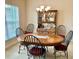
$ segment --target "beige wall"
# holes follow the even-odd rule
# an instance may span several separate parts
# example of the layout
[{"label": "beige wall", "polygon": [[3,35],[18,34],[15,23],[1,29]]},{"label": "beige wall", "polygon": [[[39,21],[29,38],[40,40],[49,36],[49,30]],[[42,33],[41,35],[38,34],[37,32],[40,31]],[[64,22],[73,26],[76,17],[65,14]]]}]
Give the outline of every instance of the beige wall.
[{"label": "beige wall", "polygon": [[[37,25],[38,19],[37,21],[37,17],[36,8],[40,6],[40,5],[51,6],[51,9],[57,9],[58,10],[58,14],[57,23],[58,25],[63,24],[66,26],[67,30],[67,32],[72,29],[73,29],[73,21],[72,8],[72,0],[26,0],[26,17],[27,21],[26,25],[29,23],[33,23],[33,24]],[[38,26],[34,27],[36,28]]]},{"label": "beige wall", "polygon": [[18,6],[19,10],[19,15],[20,25],[24,30],[26,26],[26,9],[25,5],[26,7],[25,3],[26,5],[26,0],[5,0],[5,3],[10,5],[14,5]]},{"label": "beige wall", "polygon": [[67,27],[67,31],[71,30],[72,28],[73,30],[73,14],[72,13],[73,9],[72,11],[73,6],[72,5],[72,0],[18,0],[20,1],[16,0],[6,0],[6,4],[18,5],[17,6],[19,7],[20,13],[20,24],[23,29],[25,29],[27,24],[32,23],[35,25],[36,25],[35,28],[37,27],[38,24],[36,23],[38,23],[37,16],[36,8],[40,6],[40,5],[51,6],[51,9],[55,9],[58,10],[58,14],[57,23],[58,25],[63,24]]}]

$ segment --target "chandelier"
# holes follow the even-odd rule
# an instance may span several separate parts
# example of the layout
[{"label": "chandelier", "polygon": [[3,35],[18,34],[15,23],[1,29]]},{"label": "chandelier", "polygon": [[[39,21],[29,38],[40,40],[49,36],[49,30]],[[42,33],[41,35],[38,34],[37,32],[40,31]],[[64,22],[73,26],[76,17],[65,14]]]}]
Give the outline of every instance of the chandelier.
[{"label": "chandelier", "polygon": [[46,7],[42,5],[43,6],[41,6],[38,8],[36,8],[36,11],[40,11],[41,12],[50,10],[51,7],[49,6]]}]

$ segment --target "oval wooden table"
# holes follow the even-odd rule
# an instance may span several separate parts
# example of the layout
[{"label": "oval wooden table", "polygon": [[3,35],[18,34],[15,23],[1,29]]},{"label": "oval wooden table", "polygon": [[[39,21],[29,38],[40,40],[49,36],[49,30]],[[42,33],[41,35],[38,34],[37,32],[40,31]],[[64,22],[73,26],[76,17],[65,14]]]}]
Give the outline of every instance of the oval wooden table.
[{"label": "oval wooden table", "polygon": [[30,35],[34,35],[35,36],[40,40],[41,44],[37,43],[26,42],[27,44],[31,44],[44,46],[54,46],[60,44],[62,41],[63,43],[64,38],[58,35],[54,35],[52,36],[48,35],[47,37],[47,35],[43,35],[33,34],[26,34],[22,35],[17,38],[19,42],[20,41],[24,41],[25,36]]}]

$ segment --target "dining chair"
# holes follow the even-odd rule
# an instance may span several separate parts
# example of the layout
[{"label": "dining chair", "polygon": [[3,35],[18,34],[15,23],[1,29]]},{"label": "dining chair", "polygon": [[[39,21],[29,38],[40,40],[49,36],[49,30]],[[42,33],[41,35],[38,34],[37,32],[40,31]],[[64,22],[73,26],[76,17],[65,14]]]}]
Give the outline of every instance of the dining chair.
[{"label": "dining chair", "polygon": [[[64,25],[60,25],[58,26],[57,26],[56,30],[56,34],[64,38],[65,38],[66,33],[66,29]],[[47,49],[48,52],[48,47],[46,47]]]},{"label": "dining chair", "polygon": [[69,44],[71,40],[73,35],[73,31],[69,31],[65,38],[65,41],[62,43],[56,46],[54,46],[54,51],[55,59],[56,59],[56,52],[58,51],[62,51],[66,54],[64,55],[67,56],[67,59],[68,59],[68,52],[67,49]]},{"label": "dining chair", "polygon": [[[34,24],[28,24],[28,25],[25,32],[21,27],[18,27],[16,30],[16,36],[17,40],[19,43],[19,49],[18,53],[20,53],[21,48],[23,45],[25,50],[25,46],[23,42],[24,41],[18,41],[20,40],[21,40],[20,35],[28,34],[29,33],[33,33],[34,28]],[[18,40],[18,39],[19,39],[19,40]]]},{"label": "dining chair", "polygon": [[[35,59],[35,56],[38,56],[39,58],[40,59],[40,57],[43,57],[45,59],[45,55],[46,51],[44,47],[43,46],[39,46],[39,44],[41,44],[40,40],[36,37],[32,35],[28,35],[24,38],[24,42],[27,48],[27,51],[28,59],[30,59],[30,57],[34,57],[32,58]],[[35,43],[39,43],[37,44],[35,46]],[[32,43],[32,44],[31,45],[31,43]]]},{"label": "dining chair", "polygon": [[25,46],[23,42],[23,40],[22,42],[20,36],[24,34],[24,30],[20,27],[19,26],[16,30],[16,38],[19,44],[19,49],[18,53],[20,53],[21,48],[23,45],[25,50]]},{"label": "dining chair", "polygon": [[56,30],[58,35],[63,36],[61,37],[65,37],[66,33],[66,29],[64,25],[59,25]]},{"label": "dining chair", "polygon": [[26,34],[29,33],[33,33],[34,29],[34,24],[28,24],[24,33]]}]

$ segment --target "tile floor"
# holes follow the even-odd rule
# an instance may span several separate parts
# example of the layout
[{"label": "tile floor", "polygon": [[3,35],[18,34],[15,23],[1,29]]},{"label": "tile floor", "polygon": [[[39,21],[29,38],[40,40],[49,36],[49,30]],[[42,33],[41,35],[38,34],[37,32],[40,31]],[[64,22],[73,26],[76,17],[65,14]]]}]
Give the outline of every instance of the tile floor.
[{"label": "tile floor", "polygon": [[[5,51],[5,59],[28,59],[27,53],[26,52],[28,51],[24,50],[21,50],[21,52],[22,53],[18,54],[18,44],[15,45]],[[72,41],[69,45],[68,50],[69,56],[68,54],[68,59],[73,59],[73,43]],[[49,47],[49,50],[47,54],[46,55],[46,59],[54,59],[53,51],[53,47]],[[66,59],[63,53],[59,54],[61,53],[57,53],[57,59]],[[31,59],[33,59],[32,56]],[[37,56],[36,59],[38,59]],[[42,59],[42,58],[41,57],[41,59]]]}]

